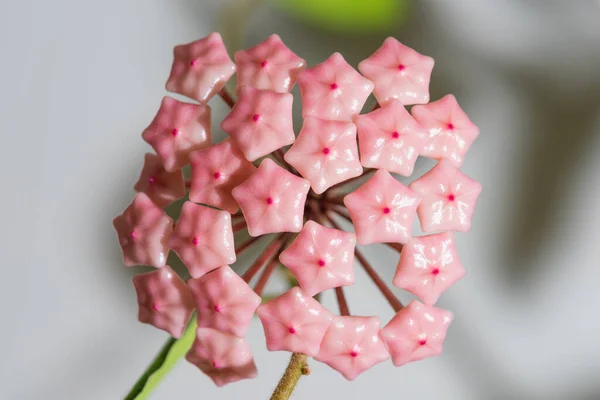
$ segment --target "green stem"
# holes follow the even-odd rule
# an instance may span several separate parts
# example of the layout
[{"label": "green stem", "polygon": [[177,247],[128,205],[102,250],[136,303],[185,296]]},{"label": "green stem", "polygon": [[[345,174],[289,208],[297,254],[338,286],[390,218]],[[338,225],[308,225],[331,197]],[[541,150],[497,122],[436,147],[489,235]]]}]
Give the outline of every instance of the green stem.
[{"label": "green stem", "polygon": [[180,339],[170,338],[165,343],[160,351],[149,366],[135,384],[125,398],[125,400],[138,400],[147,399],[152,392],[175,365],[190,349],[195,337],[195,333],[197,325],[195,313],[184,334]]},{"label": "green stem", "polygon": [[288,400],[295,388],[301,376],[310,374],[307,362],[307,356],[300,353],[293,353],[287,368],[277,386],[271,397],[271,400]]}]

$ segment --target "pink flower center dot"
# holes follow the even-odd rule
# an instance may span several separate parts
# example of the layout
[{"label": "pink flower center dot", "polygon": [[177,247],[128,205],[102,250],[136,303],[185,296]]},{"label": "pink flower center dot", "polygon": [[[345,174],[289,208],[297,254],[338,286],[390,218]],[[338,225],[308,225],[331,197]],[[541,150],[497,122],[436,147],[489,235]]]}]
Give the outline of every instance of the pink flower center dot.
[{"label": "pink flower center dot", "polygon": [[195,65],[197,61],[194,59],[190,61],[190,65],[193,66]]},{"label": "pink flower center dot", "polygon": [[434,268],[431,273],[434,275],[438,275],[440,271],[439,268]]},{"label": "pink flower center dot", "polygon": [[174,136],[177,136],[179,134],[179,130],[177,129],[173,129],[171,133],[173,137]]},{"label": "pink flower center dot", "polygon": [[288,329],[288,330],[290,334],[295,334],[296,332],[295,328],[291,327]]},{"label": "pink flower center dot", "polygon": [[221,176],[220,172],[215,172],[214,175],[213,174],[215,180],[219,179]]},{"label": "pink flower center dot", "polygon": [[399,138],[400,135],[399,132],[395,131],[392,133],[392,137],[395,139]]},{"label": "pink flower center dot", "polygon": [[138,235],[136,231],[135,230],[130,233],[130,237],[134,239],[137,238]]},{"label": "pink flower center dot", "polygon": [[389,214],[391,211],[392,210],[388,207],[385,207],[383,210],[383,211],[385,214]]},{"label": "pink flower center dot", "polygon": [[455,199],[455,195],[451,194],[449,195],[448,196],[448,200],[450,201],[454,201]]},{"label": "pink flower center dot", "polygon": [[397,69],[400,71],[402,71],[406,68],[403,64],[399,64],[397,67]]},{"label": "pink flower center dot", "polygon": [[153,303],[152,304],[152,308],[154,311],[158,311],[160,310],[160,306],[159,303],[155,302]]},{"label": "pink flower center dot", "polygon": [[325,265],[325,261],[321,259],[318,260],[318,264],[320,267],[324,267]]},{"label": "pink flower center dot", "polygon": [[192,241],[193,244],[196,245],[199,243],[199,239],[196,237],[194,237]]},{"label": "pink flower center dot", "polygon": [[352,351],[350,354],[350,356],[355,358],[356,357],[358,356],[358,352],[356,351]]},{"label": "pink flower center dot", "polygon": [[452,130],[454,129],[454,125],[452,123],[448,123],[447,126],[447,130]]},{"label": "pink flower center dot", "polygon": [[216,305],[214,307],[214,311],[216,312],[220,312],[221,310],[220,306]]},{"label": "pink flower center dot", "polygon": [[271,205],[272,203],[273,205],[273,199],[270,197],[269,196],[266,200],[267,204]]},{"label": "pink flower center dot", "polygon": [[334,90],[338,89],[338,84],[336,83],[332,83],[330,86],[331,90]]},{"label": "pink flower center dot", "polygon": [[265,68],[268,64],[266,60],[264,61],[262,61],[260,65],[261,65],[261,68]]},{"label": "pink flower center dot", "polygon": [[260,120],[261,116],[259,114],[255,114],[256,115],[253,115],[252,119],[254,120],[252,121],[258,122]]},{"label": "pink flower center dot", "polygon": [[424,345],[428,342],[426,341],[428,340],[422,339],[419,341],[419,345],[423,346]]},{"label": "pink flower center dot", "polygon": [[154,178],[156,177],[150,177],[148,180],[148,181],[150,184],[154,183],[156,179]]},{"label": "pink flower center dot", "polygon": [[323,154],[324,154],[326,155],[330,153],[330,149],[328,148],[324,148],[323,150]]}]

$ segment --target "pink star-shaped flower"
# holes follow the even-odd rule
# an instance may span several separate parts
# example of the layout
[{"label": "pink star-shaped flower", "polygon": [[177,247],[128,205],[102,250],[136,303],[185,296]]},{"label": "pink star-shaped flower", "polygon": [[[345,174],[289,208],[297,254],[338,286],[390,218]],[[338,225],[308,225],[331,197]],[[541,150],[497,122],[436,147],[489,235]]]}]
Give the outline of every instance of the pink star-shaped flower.
[{"label": "pink star-shaped flower", "polygon": [[479,128],[474,124],[470,120],[464,111],[459,106],[456,99],[453,95],[446,95],[440,99],[425,105],[414,106],[411,111],[413,116],[416,120],[426,131],[426,142],[420,155],[440,160],[447,159],[459,168],[462,165],[465,154],[473,142],[479,134]]},{"label": "pink star-shaped flower", "polygon": [[171,249],[176,252],[186,266],[192,278],[198,278],[219,266],[235,262],[236,258],[230,213],[203,206],[188,201],[183,204],[181,213],[169,242]]},{"label": "pink star-shaped flower", "polygon": [[191,201],[221,208],[233,214],[240,208],[231,194],[232,189],[247,179],[256,169],[252,163],[246,160],[240,150],[230,138],[206,149],[196,151],[190,154],[191,168],[191,187],[189,197]]},{"label": "pink star-shaped flower", "polygon": [[279,259],[295,276],[300,286],[309,296],[313,296],[320,292],[335,287],[354,285],[354,251],[357,239],[353,233],[345,232],[335,229],[325,227],[309,219],[305,224],[302,230],[289,247],[281,253]]},{"label": "pink star-shaped flower", "polygon": [[190,43],[176,46],[174,50],[174,59],[170,75],[166,83],[166,90],[181,94],[202,103],[206,102],[224,87],[226,83],[236,71],[236,67],[230,58],[219,33],[213,33],[206,37]]},{"label": "pink star-shaped flower", "polygon": [[126,266],[143,265],[151,265],[158,268],[165,266],[169,249],[167,242],[173,230],[173,220],[144,193],[138,193],[130,204],[120,216],[116,217],[113,221],[123,253],[123,261]]},{"label": "pink star-shaped flower", "polygon": [[285,92],[289,92],[295,83],[296,77],[306,66],[306,61],[299,57],[286,46],[278,35],[274,34],[261,43],[249,49],[237,51],[235,54],[235,60],[238,67],[237,93],[241,87],[246,85],[254,87],[258,89],[270,90],[281,93]]},{"label": "pink star-shaped flower", "polygon": [[323,362],[340,372],[347,380],[354,380],[358,375],[377,364],[386,360],[391,356],[379,336],[380,319],[375,317],[341,316],[333,318],[332,322],[321,344],[320,350],[315,360]]},{"label": "pink star-shaped flower", "polygon": [[146,153],[144,161],[144,165],[140,176],[133,188],[138,192],[143,192],[147,194],[152,201],[160,207],[163,207],[184,196],[185,194],[185,184],[183,174],[181,170],[169,172],[164,169],[162,163],[156,155],[151,153]]},{"label": "pink star-shaped flower", "polygon": [[301,93],[302,101],[302,117],[311,116],[328,120],[351,121],[361,110],[368,97],[373,90],[373,83],[361,75],[347,63],[342,55],[336,52],[331,55],[326,61],[300,73],[297,78]]},{"label": "pink star-shaped flower", "polygon": [[135,275],[133,281],[137,296],[139,309],[138,318],[140,322],[150,324],[169,333],[176,338],[180,338],[185,330],[194,309],[194,302],[189,288],[185,283],[169,266],[147,273]]},{"label": "pink star-shaped flower", "polygon": [[300,288],[295,287],[274,299],[263,304],[257,309],[257,313],[263,325],[266,337],[267,347],[269,351],[285,350],[286,351],[303,353],[309,356],[315,356],[319,351],[322,340],[331,322],[332,314],[311,297],[303,292]]},{"label": "pink star-shaped flower", "polygon": [[420,297],[425,304],[432,305],[437,301],[441,294],[457,281],[464,277],[466,273],[459,259],[453,236],[450,232],[436,234],[414,238],[405,245],[402,250],[393,283],[397,287],[404,289]]},{"label": "pink star-shaped flower", "polygon": [[198,320],[198,327],[205,328],[210,328],[239,337],[244,337],[254,314],[261,301],[261,297],[255,293],[245,281],[229,267],[225,265],[198,279],[191,279],[188,283],[195,298]]},{"label": "pink star-shaped flower", "polygon": [[384,104],[391,99],[398,99],[401,103],[407,105],[429,103],[429,86],[431,73],[434,66],[434,60],[430,57],[423,55],[404,45],[394,38],[388,37],[379,49],[368,58],[359,63],[358,70],[375,83],[374,94],[380,104]]},{"label": "pink star-shaped flower", "polygon": [[465,175],[448,160],[442,160],[437,165],[424,175],[410,184],[410,188],[420,195],[423,199],[417,210],[422,230],[426,232],[439,231],[455,231],[468,232],[471,227],[471,221],[477,199],[482,189],[481,184]]},{"label": "pink star-shaped flower", "polygon": [[266,158],[261,163],[258,169],[244,182],[233,189],[232,194],[239,205],[247,222],[249,234],[254,237],[273,232],[299,232],[302,228],[305,203],[310,186],[309,182],[285,170],[270,159]]},{"label": "pink star-shaped flower", "polygon": [[421,200],[420,196],[399,182],[388,172],[384,170],[378,170],[369,180],[353,192],[345,196],[343,201],[349,212],[356,231],[357,239],[359,244],[384,243],[406,243],[412,236],[412,227],[417,207]]},{"label": "pink star-shaped flower", "polygon": [[142,134],[143,139],[153,147],[167,171],[173,172],[188,164],[188,156],[190,152],[210,146],[211,142],[210,107],[206,105],[201,105],[181,102],[171,97],[164,97],[159,110],[154,119]]},{"label": "pink star-shaped flower", "polygon": [[318,194],[322,193],[330,187],[338,183],[362,174],[362,167],[359,160],[356,135],[356,126],[349,122],[324,120],[312,117],[307,117],[295,143],[286,153],[284,159],[290,164],[305,178],[310,181],[312,189]]},{"label": "pink star-shaped flower", "polygon": [[395,366],[400,366],[406,363],[423,359],[427,357],[436,356],[441,354],[447,330],[453,319],[453,314],[449,311],[423,304],[417,301],[412,301],[409,305],[400,310],[394,317],[381,331],[381,338],[386,343]]},{"label": "pink star-shaped flower", "polygon": [[424,129],[419,125],[398,100],[392,99],[382,107],[368,114],[359,115],[355,120],[357,127],[362,166],[369,168],[381,168],[405,176],[409,176],[413,173],[414,165],[416,161],[424,143]]},{"label": "pink star-shaped flower", "polygon": [[221,123],[221,129],[232,137],[240,148],[245,157],[250,161],[254,161],[284,146],[292,144],[295,139],[292,120],[292,108],[293,96],[289,93],[279,93],[271,91],[259,90],[249,86],[245,86],[240,89],[239,97],[231,112]]},{"label": "pink star-shaped flower", "polygon": [[198,328],[196,332],[196,336],[195,340],[186,356],[186,360],[195,365],[204,373],[213,380],[216,385],[220,387],[230,383],[245,379],[251,379],[257,376],[257,370],[251,352],[250,347],[244,339],[223,333],[213,329],[205,328]]}]

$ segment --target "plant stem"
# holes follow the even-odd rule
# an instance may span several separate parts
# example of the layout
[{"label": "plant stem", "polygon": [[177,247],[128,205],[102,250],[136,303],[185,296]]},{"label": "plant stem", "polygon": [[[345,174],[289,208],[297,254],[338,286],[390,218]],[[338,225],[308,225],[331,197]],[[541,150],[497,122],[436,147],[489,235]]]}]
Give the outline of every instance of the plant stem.
[{"label": "plant stem", "polygon": [[396,312],[403,308],[402,304],[376,272],[374,269],[358,249],[355,249],[355,256],[365,271],[369,276],[384,296],[388,302]]},{"label": "plant stem", "polygon": [[225,87],[220,91],[218,93],[219,95],[227,105],[231,108],[235,105],[235,101],[227,89]]},{"label": "plant stem", "polygon": [[307,375],[311,372],[308,367],[306,355],[299,353],[293,353],[289,363],[283,375],[271,397],[271,400],[288,400],[295,388],[299,380],[302,375]]},{"label": "plant stem", "polygon": [[336,287],[335,289],[336,297],[338,302],[340,313],[340,315],[345,316],[351,315],[350,314],[345,294],[342,287]]}]

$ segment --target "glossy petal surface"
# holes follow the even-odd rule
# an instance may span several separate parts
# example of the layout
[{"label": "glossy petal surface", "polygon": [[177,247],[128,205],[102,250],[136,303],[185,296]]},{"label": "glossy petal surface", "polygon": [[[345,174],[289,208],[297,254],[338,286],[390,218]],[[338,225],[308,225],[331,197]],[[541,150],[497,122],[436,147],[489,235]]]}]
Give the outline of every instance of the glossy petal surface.
[{"label": "glossy petal surface", "polygon": [[271,90],[277,92],[289,92],[295,83],[296,77],[306,66],[306,62],[290,50],[282,41],[278,35],[273,34],[264,41],[254,47],[244,50],[236,51],[235,58],[238,69],[237,84],[237,93],[242,86],[251,86],[258,89]]},{"label": "glossy petal surface", "polygon": [[320,345],[332,319],[332,314],[311,297],[296,286],[287,292],[263,304],[258,308],[257,313],[262,323],[265,332],[268,350],[273,351],[282,350],[301,353],[314,357],[319,351]]},{"label": "glossy petal surface", "polygon": [[231,112],[221,123],[221,129],[230,135],[240,148],[245,157],[251,162],[284,146],[292,144],[295,139],[292,118],[292,108],[293,96],[289,93],[278,93],[273,91],[259,90],[249,86],[245,86],[240,89],[239,97]]},{"label": "glossy petal surface", "polygon": [[178,93],[203,103],[207,102],[210,98],[220,91],[235,72],[236,68],[228,54],[221,37],[218,33],[213,33],[206,37],[190,43],[176,46],[174,50],[174,59],[170,75],[166,84],[166,90]]},{"label": "glossy petal surface", "polygon": [[286,153],[284,159],[291,165],[305,178],[310,182],[313,190],[318,194],[322,193],[330,187],[338,183],[362,174],[362,167],[359,160],[357,143],[356,126],[349,122],[324,120],[312,117],[307,117],[295,143]]},{"label": "glossy petal surface", "polygon": [[405,176],[409,176],[413,173],[414,165],[423,146],[425,131],[406,110],[398,100],[392,99],[382,107],[372,112],[358,116],[355,121],[358,129],[358,138],[361,157],[361,162],[364,167],[382,169]]},{"label": "glossy petal surface", "polygon": [[167,243],[173,229],[173,220],[144,193],[138,193],[122,215],[116,217],[113,221],[123,253],[123,261],[126,266],[141,265],[151,265],[158,268],[166,266],[166,260],[169,250]]},{"label": "glossy petal surface", "polygon": [[465,275],[465,271],[459,259],[453,236],[451,232],[445,232],[421,237],[415,237],[404,245],[393,281],[394,285],[410,292],[421,298],[425,304],[433,305],[444,291]]},{"label": "glossy petal surface", "polygon": [[421,200],[420,196],[393,178],[391,174],[384,170],[378,170],[369,180],[353,192],[345,196],[343,201],[349,212],[356,231],[358,244],[385,243],[406,243],[412,236],[412,227],[417,207]]},{"label": "glossy petal surface", "polygon": [[208,328],[198,328],[196,332],[196,338],[190,350],[186,356],[186,360],[195,365],[204,373],[212,379],[217,386],[221,386],[244,379],[251,379],[257,376],[257,370],[248,344],[244,339],[237,337]]},{"label": "glossy petal surface", "polygon": [[211,145],[211,130],[210,121],[211,111],[209,106],[181,102],[171,97],[164,97],[159,110],[154,119],[142,134],[143,139],[153,147],[166,170],[172,172],[180,169],[189,163],[188,157],[191,152]]},{"label": "glossy petal surface", "polygon": [[232,189],[247,179],[256,169],[252,163],[246,160],[240,150],[231,139],[227,139],[222,142],[206,149],[196,151],[190,154],[191,170],[191,187],[189,197],[191,201],[221,208],[233,214],[238,210],[239,206],[231,194]]},{"label": "glossy petal surface", "polygon": [[210,271],[222,265],[234,263],[236,259],[231,221],[231,214],[225,211],[217,210],[188,201],[184,203],[181,214],[169,242],[171,249],[177,253],[187,268],[193,278],[198,278]]},{"label": "glossy petal surface", "polygon": [[141,322],[150,324],[169,333],[172,337],[179,338],[183,334],[194,309],[194,302],[189,288],[181,278],[169,267],[165,267],[148,273],[134,275],[133,281],[138,301],[138,318]]},{"label": "glossy petal surface", "polygon": [[319,354],[314,358],[318,361],[324,362],[341,373],[347,380],[353,380],[360,374],[373,366],[386,360],[391,356],[379,336],[379,329],[380,325],[379,318],[374,317],[342,316],[334,318],[323,340]]},{"label": "glossy petal surface", "polygon": [[416,106],[412,108],[411,113],[416,120],[427,132],[426,141],[422,151],[421,155],[439,160],[444,159],[450,160],[455,166],[459,167],[462,165],[465,154],[473,142],[479,134],[479,130],[477,126],[473,124],[463,110],[461,109],[453,95],[447,95],[442,98],[429,104]]},{"label": "glossy petal surface", "polygon": [[278,232],[299,232],[302,228],[305,203],[310,186],[309,182],[285,170],[270,159],[264,159],[257,170],[245,182],[233,189],[232,194],[238,203],[247,222],[248,231],[251,236],[258,236],[269,233]]},{"label": "glossy petal surface", "polygon": [[436,356],[442,353],[444,339],[448,328],[453,319],[453,314],[449,311],[426,305],[414,300],[407,306],[400,310],[394,317],[381,331],[381,338],[387,345],[394,365],[399,366],[409,362],[421,360],[427,357]]},{"label": "glossy petal surface", "polygon": [[281,253],[279,259],[295,276],[301,288],[310,296],[331,288],[350,285],[354,284],[354,253],[356,242],[355,234],[323,226],[309,219],[305,224],[302,230],[289,247]]},{"label": "glossy petal surface", "polygon": [[429,103],[429,86],[431,73],[434,66],[434,61],[431,57],[425,56],[404,45],[394,38],[388,37],[379,49],[373,54],[358,65],[360,72],[375,83],[374,94],[380,104],[384,104],[391,99],[398,99],[401,103],[407,105]]},{"label": "glossy petal surface", "polygon": [[188,284],[192,290],[196,304],[198,319],[198,328],[210,328],[239,337],[244,337],[256,309],[261,304],[261,298],[251,289],[247,283],[228,266],[223,266],[198,279],[191,279]]},{"label": "glossy petal surface", "polygon": [[448,160],[442,160],[437,165],[424,175],[410,184],[410,188],[420,195],[423,199],[417,210],[423,232],[442,231],[457,231],[468,232],[471,227],[471,221],[477,199],[482,189],[481,184],[465,175]]},{"label": "glossy petal surface", "polygon": [[347,63],[340,53],[334,53],[324,62],[306,70],[298,75],[298,83],[300,87],[302,102],[302,115],[315,117],[328,120],[351,121],[361,110],[368,97],[373,90],[373,83],[361,75]]},{"label": "glossy petal surface", "polygon": [[148,195],[152,201],[160,207],[163,207],[180,198],[185,195],[185,184],[183,174],[181,170],[169,172],[164,169],[162,163],[156,155],[148,152],[145,156],[143,169],[137,182],[133,188],[138,192],[143,192]]}]

